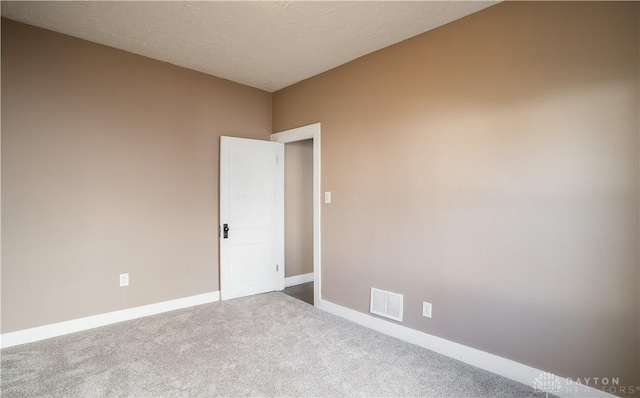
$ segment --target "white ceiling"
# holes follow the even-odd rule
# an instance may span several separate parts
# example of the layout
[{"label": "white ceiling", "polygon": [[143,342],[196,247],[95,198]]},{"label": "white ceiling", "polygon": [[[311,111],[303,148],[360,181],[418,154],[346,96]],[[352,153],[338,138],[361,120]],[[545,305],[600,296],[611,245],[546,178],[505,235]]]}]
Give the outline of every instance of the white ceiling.
[{"label": "white ceiling", "polygon": [[199,71],[272,92],[333,68],[364,55],[435,28],[478,11],[496,3],[492,1],[337,1],[328,2],[304,1],[214,1],[202,2],[180,1],[147,1],[137,2],[121,1],[37,2],[2,1],[1,12],[4,17]]}]

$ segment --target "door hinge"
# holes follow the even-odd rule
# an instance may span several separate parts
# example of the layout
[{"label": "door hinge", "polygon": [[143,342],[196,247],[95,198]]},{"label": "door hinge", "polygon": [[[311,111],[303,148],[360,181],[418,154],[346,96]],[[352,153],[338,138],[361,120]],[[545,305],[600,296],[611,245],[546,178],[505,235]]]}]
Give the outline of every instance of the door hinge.
[{"label": "door hinge", "polygon": [[279,266],[280,265],[276,264],[276,269],[277,273],[279,270]]},{"label": "door hinge", "polygon": [[276,163],[279,163],[279,155],[276,155]]}]

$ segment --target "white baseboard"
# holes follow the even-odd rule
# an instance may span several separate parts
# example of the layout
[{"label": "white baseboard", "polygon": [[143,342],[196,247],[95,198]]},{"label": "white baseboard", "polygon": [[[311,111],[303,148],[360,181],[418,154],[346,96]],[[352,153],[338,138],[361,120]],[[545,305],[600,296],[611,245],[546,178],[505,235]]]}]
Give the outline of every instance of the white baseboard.
[{"label": "white baseboard", "polygon": [[309,273],[285,278],[285,287],[288,287],[306,283],[314,281],[314,273],[312,272],[313,273]]},{"label": "white baseboard", "polygon": [[0,335],[0,347],[5,348],[37,341],[68,334],[91,329],[107,325],[152,315],[193,306],[214,302],[220,300],[220,293],[218,291],[208,293],[177,299],[106,313],[62,322],[41,326]]},{"label": "white baseboard", "polygon": [[551,394],[564,398],[591,397],[616,397],[601,390],[575,383],[569,379],[562,378],[523,364],[454,342],[391,322],[320,299],[316,306],[320,309],[382,333],[461,361],[476,367],[516,381],[535,388],[537,378],[552,376],[558,387]]}]

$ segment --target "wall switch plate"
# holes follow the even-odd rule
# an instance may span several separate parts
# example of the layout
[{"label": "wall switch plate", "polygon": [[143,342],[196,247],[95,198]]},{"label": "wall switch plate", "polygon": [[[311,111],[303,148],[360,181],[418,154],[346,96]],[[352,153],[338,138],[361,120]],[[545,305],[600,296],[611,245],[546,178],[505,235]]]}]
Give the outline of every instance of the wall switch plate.
[{"label": "wall switch plate", "polygon": [[119,279],[120,287],[124,287],[129,285],[129,274],[127,273],[123,273],[125,274],[120,274]]},{"label": "wall switch plate", "polygon": [[423,302],[423,306],[422,313],[423,316],[428,318],[432,318],[432,304],[427,302]]},{"label": "wall switch plate", "polygon": [[329,204],[330,202],[331,204],[331,192],[325,192],[325,203]]}]

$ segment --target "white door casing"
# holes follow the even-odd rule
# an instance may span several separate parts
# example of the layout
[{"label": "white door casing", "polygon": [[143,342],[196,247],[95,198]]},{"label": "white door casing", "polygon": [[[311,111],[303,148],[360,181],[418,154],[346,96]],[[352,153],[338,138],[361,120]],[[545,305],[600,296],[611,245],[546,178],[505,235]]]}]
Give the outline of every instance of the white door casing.
[{"label": "white door casing", "polygon": [[[220,171],[220,292],[222,300],[284,289],[284,268],[278,264],[284,256],[284,243],[283,239],[284,223],[284,155],[284,144],[274,142],[228,137],[221,137]],[[225,238],[225,225],[228,229]]]},{"label": "white door casing", "polygon": [[[322,282],[321,278],[322,272],[321,249],[321,202],[320,198],[321,192],[321,123],[316,123],[304,126],[272,134],[270,140],[284,144],[309,139],[313,139],[313,232],[313,236],[314,258],[313,262],[314,270],[314,304],[317,308],[322,298],[321,292]],[[284,245],[280,262],[284,265]],[[282,239],[284,239],[284,220],[282,226]],[[284,287],[284,278],[282,282]]]}]

